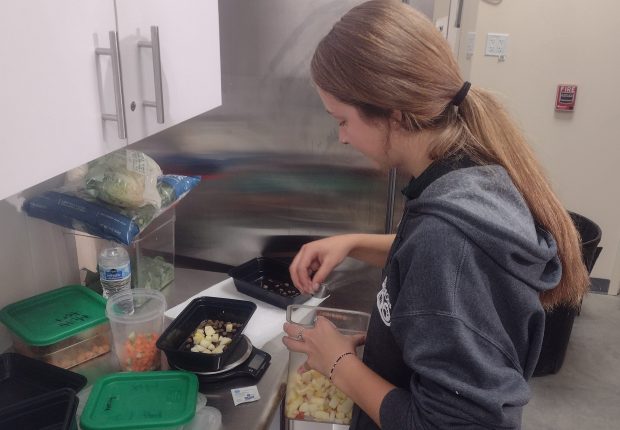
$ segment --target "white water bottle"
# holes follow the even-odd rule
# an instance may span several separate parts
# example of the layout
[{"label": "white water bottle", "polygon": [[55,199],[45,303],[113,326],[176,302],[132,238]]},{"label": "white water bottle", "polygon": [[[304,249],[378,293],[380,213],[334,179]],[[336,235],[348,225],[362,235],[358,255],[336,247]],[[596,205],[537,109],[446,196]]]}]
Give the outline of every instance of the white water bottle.
[{"label": "white water bottle", "polygon": [[99,256],[98,263],[101,284],[103,291],[103,297],[108,298],[118,293],[131,290],[131,272],[129,254],[124,248],[120,247],[113,247],[102,250]]}]

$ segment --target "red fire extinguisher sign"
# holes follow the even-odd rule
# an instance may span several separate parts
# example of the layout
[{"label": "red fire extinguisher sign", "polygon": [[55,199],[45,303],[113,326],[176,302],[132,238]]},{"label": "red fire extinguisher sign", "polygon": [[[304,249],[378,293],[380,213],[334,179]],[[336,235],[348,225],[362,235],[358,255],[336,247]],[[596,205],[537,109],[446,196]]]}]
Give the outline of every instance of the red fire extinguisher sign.
[{"label": "red fire extinguisher sign", "polygon": [[560,84],[557,88],[556,103],[555,107],[556,111],[573,111],[575,104],[577,89],[577,85],[565,84]]}]

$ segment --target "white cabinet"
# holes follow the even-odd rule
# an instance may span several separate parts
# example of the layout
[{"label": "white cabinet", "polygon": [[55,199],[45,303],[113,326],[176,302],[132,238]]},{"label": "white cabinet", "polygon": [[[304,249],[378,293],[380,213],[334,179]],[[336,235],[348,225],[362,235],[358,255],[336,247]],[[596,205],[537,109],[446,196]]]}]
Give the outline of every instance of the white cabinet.
[{"label": "white cabinet", "polygon": [[4,1],[0,15],[0,134],[2,156],[0,158],[0,200],[126,144],[125,139],[119,139],[115,123],[102,120],[102,109],[113,109],[113,96],[112,81],[101,80],[98,76],[110,76],[111,61],[109,57],[96,61],[95,48],[109,48],[109,31],[115,28],[114,3],[110,1],[63,0],[59,1],[35,0]]},{"label": "white cabinet", "polygon": [[[216,0],[117,0],[95,1],[73,0],[12,0],[4,3],[0,19],[0,122],[2,155],[0,159],[0,200],[4,198],[142,138],[222,104],[219,51],[219,20]],[[145,106],[144,101],[155,101],[153,63],[153,49],[139,46],[150,40],[152,25],[159,29],[163,123],[157,123],[156,108]],[[115,71],[111,55],[95,55],[110,50],[110,32],[118,37],[120,70]],[[102,119],[115,117],[124,109],[127,137],[119,137],[119,127],[123,122]],[[115,92],[115,81],[120,84]]]},{"label": "white cabinet", "polygon": [[[125,107],[129,144],[211,109],[221,104],[221,92],[218,0],[185,0],[181,1],[159,0],[116,0],[119,39],[122,61]],[[157,112],[158,108],[160,117],[158,122]]]}]

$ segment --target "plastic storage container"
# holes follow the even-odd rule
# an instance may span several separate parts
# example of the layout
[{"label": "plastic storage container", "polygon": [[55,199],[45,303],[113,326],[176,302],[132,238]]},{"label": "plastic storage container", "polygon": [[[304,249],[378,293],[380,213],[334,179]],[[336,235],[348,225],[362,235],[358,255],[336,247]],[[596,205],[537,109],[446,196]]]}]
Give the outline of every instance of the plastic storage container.
[{"label": "plastic storage container", "polygon": [[160,290],[170,284],[174,279],[175,247],[175,207],[168,209],[150,223],[145,230],[138,234],[130,246],[123,245],[76,231],[69,232],[75,236],[80,270],[84,268],[97,273],[97,257],[102,250],[109,247],[122,246],[127,250],[130,256],[130,262],[132,277],[131,283],[133,288],[147,288]]},{"label": "plastic storage container", "polygon": [[34,296],[7,306],[0,311],[0,320],[10,329],[15,350],[21,354],[39,359],[62,368],[69,368],[110,351],[110,326],[105,314],[105,299],[85,287],[73,285],[64,287]]},{"label": "plastic storage container", "polygon": [[82,375],[16,353],[5,353],[0,356],[0,410],[13,405],[62,388],[68,388],[78,392],[86,385],[87,379]]},{"label": "plastic storage container", "polygon": [[145,429],[175,429],[180,428],[195,416],[198,381],[196,375],[188,372],[172,371],[159,371],[157,372],[130,372],[113,374],[100,378],[94,386],[80,418],[80,425],[83,430],[103,430],[112,429],[116,430]]},{"label": "plastic storage container", "polygon": [[[244,330],[257,307],[255,303],[248,301],[211,297],[200,297],[193,300],[187,306],[171,323],[157,341],[157,347],[164,351],[169,363],[179,369],[196,372],[211,372],[220,370],[231,355],[241,339]],[[200,352],[192,352],[186,348],[186,340],[191,339],[193,334],[202,322],[208,319],[236,323],[240,326],[231,337],[232,341],[221,353],[211,354]]]},{"label": "plastic storage container", "polygon": [[[300,371],[306,360],[306,354],[290,351],[288,378],[285,402],[285,416],[290,419],[297,420],[349,425],[351,418],[353,402],[332,384],[327,377],[314,370]],[[371,314],[355,311],[298,305],[292,305],[287,308],[287,321],[307,327],[312,327],[317,317],[322,316],[328,319],[338,328],[341,333],[349,335],[366,333]],[[356,352],[361,359],[363,348],[359,347]]]},{"label": "plastic storage container", "polygon": [[6,430],[18,429],[31,430],[39,429],[50,430],[77,430],[76,410],[79,402],[75,392],[67,388],[50,392],[1,410],[0,413],[0,428]]},{"label": "plastic storage container", "polygon": [[[107,300],[106,313],[110,321],[115,352],[120,366],[123,371],[147,371],[159,369],[161,365],[161,355],[155,344],[164,327],[164,313],[166,309],[166,299],[161,292],[148,289],[133,289],[128,292],[119,293]],[[133,311],[127,312],[128,308]],[[126,306],[129,301],[130,306]]]},{"label": "plastic storage container", "polygon": [[295,288],[290,276],[287,265],[279,261],[262,257],[258,257],[231,269],[228,274],[234,281],[237,290],[252,297],[281,308],[285,309],[290,305],[303,303],[312,297],[309,295],[303,295]]}]

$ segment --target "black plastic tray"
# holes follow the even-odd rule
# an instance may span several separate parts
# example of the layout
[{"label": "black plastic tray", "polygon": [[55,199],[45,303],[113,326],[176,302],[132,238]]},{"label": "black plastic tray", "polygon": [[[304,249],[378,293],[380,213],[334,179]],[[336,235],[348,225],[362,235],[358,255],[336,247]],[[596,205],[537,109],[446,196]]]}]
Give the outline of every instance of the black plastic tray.
[{"label": "black plastic tray", "polygon": [[[212,297],[200,297],[193,300],[172,322],[157,340],[156,346],[164,352],[170,364],[188,371],[205,372],[220,370],[234,351],[246,326],[257,307],[255,303],[249,301]],[[180,348],[196,329],[202,321],[208,319],[213,319],[233,322],[242,324],[242,328],[234,334],[231,342],[221,354],[208,354],[183,350]]]},{"label": "black plastic tray", "polygon": [[71,371],[15,353],[0,354],[0,412],[7,407],[49,392],[63,388],[70,388],[77,392],[83,388],[87,382],[86,377]]},{"label": "black plastic tray", "polygon": [[[311,298],[311,296],[302,294],[295,288],[291,279],[287,265],[279,261],[270,259],[263,257],[258,257],[232,269],[227,274],[233,278],[237,290],[250,296],[283,309],[292,304],[300,304]],[[274,284],[279,286],[274,288]]]},{"label": "black plastic tray", "polygon": [[76,412],[79,401],[74,390],[68,388],[64,388],[35,397],[27,401],[21,402],[0,411],[0,428],[4,430],[42,430],[70,430],[77,429]]}]

